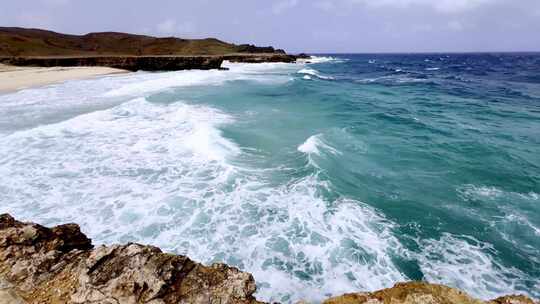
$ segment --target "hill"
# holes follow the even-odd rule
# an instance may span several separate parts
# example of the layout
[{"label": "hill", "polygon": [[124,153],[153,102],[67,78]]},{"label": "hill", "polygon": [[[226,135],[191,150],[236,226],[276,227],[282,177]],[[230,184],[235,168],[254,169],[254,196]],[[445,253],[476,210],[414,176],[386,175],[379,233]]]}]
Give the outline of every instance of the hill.
[{"label": "hill", "polygon": [[62,57],[75,56],[167,56],[192,55],[220,55],[240,53],[262,53],[285,54],[284,50],[276,50],[272,47],[258,47],[251,45],[237,45],[221,41],[215,38],[199,39],[184,39],[173,37],[160,38],[150,36],[113,32],[90,33],[85,35],[69,35],[46,30],[11,27],[0,27],[0,57],[45,57],[58,56]]}]

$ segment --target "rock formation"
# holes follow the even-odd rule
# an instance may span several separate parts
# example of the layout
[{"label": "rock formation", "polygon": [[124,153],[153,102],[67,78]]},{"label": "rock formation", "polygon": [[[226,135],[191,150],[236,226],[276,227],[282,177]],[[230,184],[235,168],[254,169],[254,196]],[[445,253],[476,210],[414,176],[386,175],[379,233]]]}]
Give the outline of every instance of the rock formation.
[{"label": "rock formation", "polygon": [[265,62],[296,62],[297,56],[287,54],[282,50],[277,50],[272,47],[259,47],[247,44],[237,45],[224,42],[214,38],[200,39],[183,39],[172,37],[163,38],[114,32],[94,33],[83,35],[68,35],[45,30],[5,27],[0,27],[0,63],[22,66],[38,66],[42,67],[63,66],[67,67],[80,66],[103,66],[123,69],[131,71],[143,70],[150,71],[165,71],[195,69],[219,69],[223,60],[229,60],[235,62],[258,63]]},{"label": "rock formation", "polygon": [[[132,243],[125,245],[103,246],[94,247],[89,238],[82,233],[76,224],[69,224],[48,228],[36,224],[19,222],[9,215],[0,215],[0,304],[14,304],[37,303],[49,304],[66,303],[128,303],[166,304],[171,303],[239,303],[243,304],[260,303],[254,297],[256,286],[252,275],[223,264],[202,265],[191,260],[187,257],[163,253],[159,248]],[[370,293],[350,294],[326,300],[325,304],[401,304],[425,303],[433,304],[535,304],[532,300],[522,296],[509,296],[486,302],[474,299],[462,292],[448,287],[423,283],[403,283],[392,288]]]},{"label": "rock formation", "polygon": [[204,70],[215,69],[219,69],[223,61],[223,57],[219,56],[127,56],[100,56],[98,57],[11,57],[0,58],[0,63],[17,66],[27,66],[54,67],[58,66],[65,67],[90,66],[101,66],[122,69],[130,71],[136,71],[140,70],[151,71],[170,71],[196,69]]},{"label": "rock formation", "polygon": [[46,30],[11,27],[0,27],[0,56],[7,57],[34,57],[38,56],[57,57],[68,57],[72,56],[83,57],[108,56],[183,56],[236,54],[234,53],[255,54],[266,53],[285,54],[284,50],[276,50],[272,47],[259,47],[252,45],[236,45],[213,38],[199,39],[185,39],[173,37],[157,37],[115,32],[107,32],[91,33],[84,35],[69,35]]},{"label": "rock formation", "polygon": [[508,296],[485,302],[471,297],[465,293],[461,291],[441,285],[422,283],[424,282],[410,282],[408,283],[400,283],[391,288],[378,291],[371,293],[358,293],[348,294],[326,300],[323,304],[418,304],[535,304],[534,301],[524,296]]},{"label": "rock formation", "polygon": [[62,225],[49,229],[36,224],[27,224],[16,221],[10,215],[0,215],[0,303],[206,303],[258,303],[253,296],[256,288],[253,276],[222,264],[204,266],[185,257],[162,253],[159,248],[134,244],[93,247],[90,241],[75,224]]}]

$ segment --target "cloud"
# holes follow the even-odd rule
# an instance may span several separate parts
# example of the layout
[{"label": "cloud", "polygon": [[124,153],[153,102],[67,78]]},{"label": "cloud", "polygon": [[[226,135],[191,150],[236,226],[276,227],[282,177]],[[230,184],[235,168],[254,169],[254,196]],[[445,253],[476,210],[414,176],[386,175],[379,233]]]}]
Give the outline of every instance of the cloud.
[{"label": "cloud", "polygon": [[53,22],[51,16],[45,14],[32,12],[27,12],[16,16],[16,24],[19,26],[33,28],[53,28]]},{"label": "cloud", "polygon": [[186,35],[196,33],[195,24],[189,21],[186,21],[179,23],[174,19],[167,19],[162,22],[156,25],[156,31],[160,34],[170,35],[171,34],[182,34]]},{"label": "cloud", "polygon": [[324,11],[331,11],[336,9],[336,5],[335,2],[329,1],[319,1],[314,3],[314,7],[320,9]]},{"label": "cloud", "polygon": [[453,31],[463,31],[466,27],[464,23],[456,20],[452,20],[454,21],[450,21],[447,25],[447,28]]},{"label": "cloud", "polygon": [[70,0],[42,0],[40,1],[46,5],[53,6],[60,6],[69,4]]},{"label": "cloud", "polygon": [[159,33],[166,34],[170,34],[175,32],[176,22],[175,20],[171,19],[167,19],[157,25],[157,30]]},{"label": "cloud", "polygon": [[297,6],[299,2],[298,0],[283,0],[276,3],[272,6],[272,12],[277,15],[278,15],[284,12]]},{"label": "cloud", "polygon": [[501,0],[334,0],[337,1],[343,1],[355,4],[362,4],[366,6],[374,8],[383,7],[405,8],[416,7],[425,7],[443,13],[458,13],[475,9],[483,5],[496,2]]}]

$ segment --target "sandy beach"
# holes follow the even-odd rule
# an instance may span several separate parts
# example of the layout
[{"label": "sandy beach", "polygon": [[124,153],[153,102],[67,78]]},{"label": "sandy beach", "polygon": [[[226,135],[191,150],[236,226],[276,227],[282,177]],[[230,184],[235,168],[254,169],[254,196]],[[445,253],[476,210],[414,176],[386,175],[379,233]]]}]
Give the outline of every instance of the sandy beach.
[{"label": "sandy beach", "polygon": [[31,87],[40,86],[56,83],[68,80],[89,78],[97,76],[122,73],[126,73],[128,71],[106,67],[54,67],[50,68],[34,67],[19,67],[0,64],[0,93],[10,92]]}]

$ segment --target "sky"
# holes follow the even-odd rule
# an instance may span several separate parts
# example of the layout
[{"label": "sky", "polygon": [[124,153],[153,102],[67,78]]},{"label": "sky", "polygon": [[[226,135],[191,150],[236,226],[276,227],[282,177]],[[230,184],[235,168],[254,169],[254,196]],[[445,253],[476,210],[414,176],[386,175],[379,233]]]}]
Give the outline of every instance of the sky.
[{"label": "sky", "polygon": [[214,37],[228,42],[245,43],[282,48],[290,52],[336,53],[409,52],[464,52],[487,51],[540,51],[540,0],[188,0],[1,0],[0,11],[0,26],[11,26],[43,28],[65,33],[78,34],[100,31],[117,31],[160,36],[175,36],[185,38],[199,38]]}]

